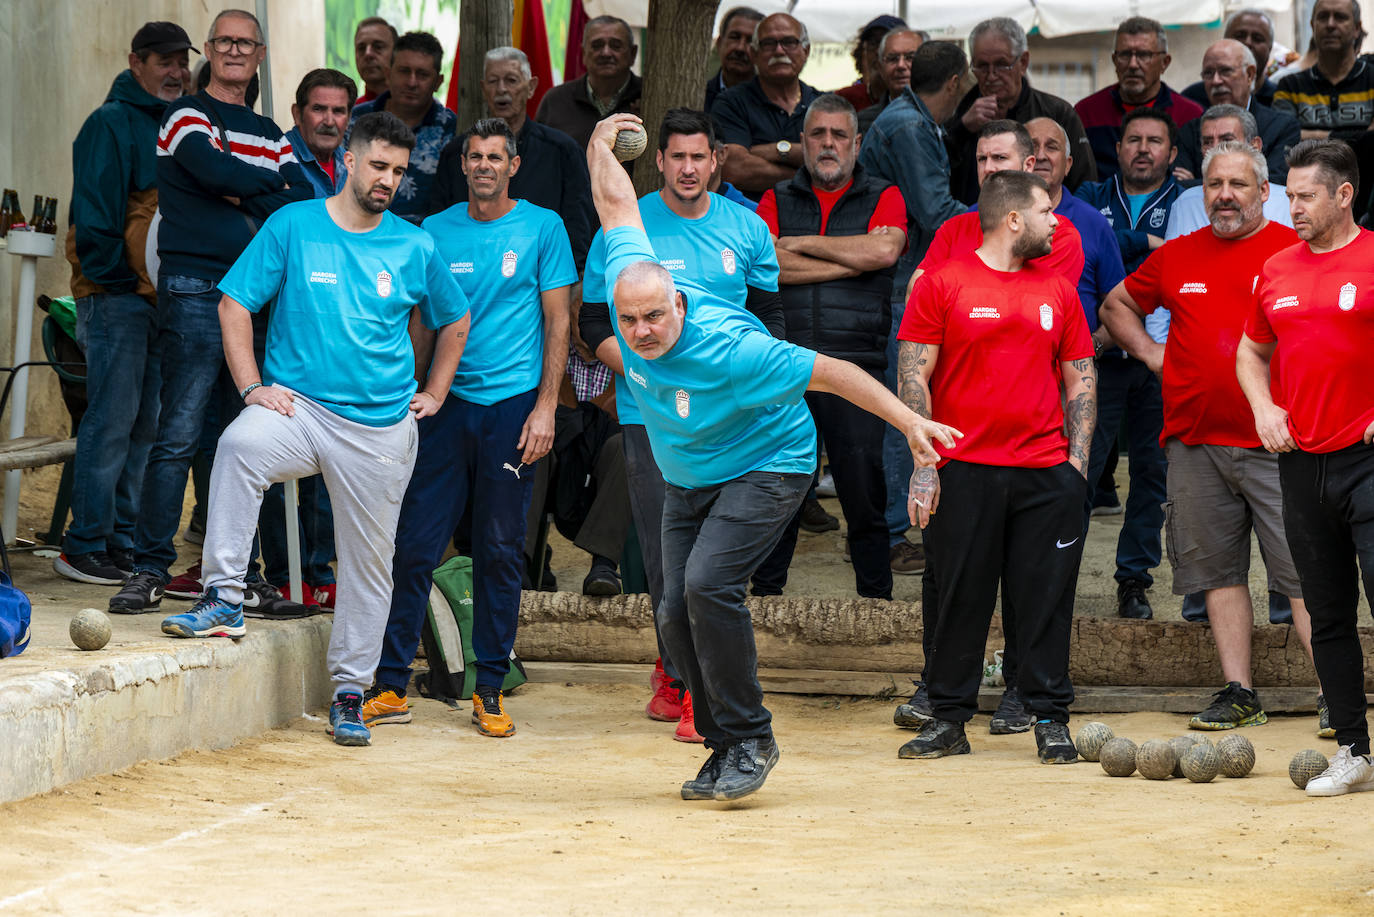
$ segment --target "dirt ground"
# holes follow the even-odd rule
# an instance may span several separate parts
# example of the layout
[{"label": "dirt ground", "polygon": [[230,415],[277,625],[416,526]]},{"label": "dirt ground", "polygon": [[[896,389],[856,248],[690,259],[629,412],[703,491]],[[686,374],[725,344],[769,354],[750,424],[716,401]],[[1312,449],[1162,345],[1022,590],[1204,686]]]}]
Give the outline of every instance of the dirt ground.
[{"label": "dirt ground", "polygon": [[[770,696],[782,758],[762,792],[736,803],[682,802],[676,789],[703,761],[704,750],[670,741],[670,727],[641,716],[647,688],[531,684],[509,699],[520,732],[509,741],[481,738],[468,725],[469,712],[419,699],[413,725],[378,727],[371,749],[343,749],[328,742],[314,717],[220,752],[187,753],[0,808],[0,914],[452,913],[499,907],[502,913],[559,914],[873,913],[1061,914],[1144,913],[1368,914],[1374,905],[1367,827],[1374,815],[1374,795],[1310,800],[1286,778],[1287,761],[1298,749],[1319,746],[1310,718],[1280,718],[1245,733],[1256,745],[1259,761],[1250,778],[1199,784],[1108,778],[1096,764],[1040,766],[1031,736],[989,737],[984,716],[970,726],[973,755],[934,761],[899,761],[894,752],[913,733],[891,726],[888,702]],[[1182,732],[1182,717],[1136,714],[1101,718],[1136,741]]]}]

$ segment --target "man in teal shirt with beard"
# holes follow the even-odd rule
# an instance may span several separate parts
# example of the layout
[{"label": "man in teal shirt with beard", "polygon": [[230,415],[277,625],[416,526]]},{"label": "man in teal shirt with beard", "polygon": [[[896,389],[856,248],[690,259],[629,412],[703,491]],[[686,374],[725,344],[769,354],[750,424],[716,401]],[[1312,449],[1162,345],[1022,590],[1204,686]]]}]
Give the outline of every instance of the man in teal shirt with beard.
[{"label": "man in teal shirt with beard", "polygon": [[883,417],[905,433],[917,464],[932,465],[938,460],[931,438],[951,448],[958,431],[916,416],[860,368],[770,337],[755,316],[662,267],[645,233],[631,182],[611,151],[619,130],[641,130],[638,116],[618,113],[598,125],[587,148],[594,200],[605,232],[607,284],[623,366],[666,483],[663,529],[664,597],[655,612],[661,635],[696,702],[696,726],[712,753],[696,777],[682,785],[682,798],[732,800],[759,790],[779,756],[757,677],[752,628],[744,599],[748,578],[772,549],[806,493],[816,464],[815,429],[802,397],[807,390],[831,392]]}]

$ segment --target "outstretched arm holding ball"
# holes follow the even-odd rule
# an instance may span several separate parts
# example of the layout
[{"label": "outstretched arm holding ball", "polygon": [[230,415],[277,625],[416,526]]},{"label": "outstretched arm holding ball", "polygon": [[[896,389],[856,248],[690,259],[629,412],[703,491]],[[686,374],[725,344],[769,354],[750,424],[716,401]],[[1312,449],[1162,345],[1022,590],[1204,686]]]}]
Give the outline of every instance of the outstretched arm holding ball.
[{"label": "outstretched arm holding ball", "polygon": [[[640,117],[627,113],[616,113],[597,124],[588,145],[587,154],[594,203],[604,230],[627,226],[644,230],[632,181],[615,152],[619,135],[623,132],[636,133],[641,137],[640,153],[648,143]],[[619,143],[623,150],[628,140]]]}]

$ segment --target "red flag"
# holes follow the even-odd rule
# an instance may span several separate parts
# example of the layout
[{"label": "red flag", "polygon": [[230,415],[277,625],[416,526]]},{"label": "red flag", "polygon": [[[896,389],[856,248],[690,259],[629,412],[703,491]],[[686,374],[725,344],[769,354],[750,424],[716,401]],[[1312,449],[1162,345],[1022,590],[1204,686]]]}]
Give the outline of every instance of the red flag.
[{"label": "red flag", "polygon": [[[538,79],[536,91],[532,94],[527,107],[528,117],[533,118],[544,93],[553,86],[553,74],[542,0],[514,0],[512,45],[525,53],[528,59],[532,75]],[[447,106],[456,112],[458,103],[459,50],[456,49],[447,94]],[[574,0],[574,18],[581,12],[581,2]]]},{"label": "red flag", "polygon": [[570,81],[581,77],[585,72],[582,55],[582,39],[588,19],[582,0],[572,0],[565,58],[564,81]]}]

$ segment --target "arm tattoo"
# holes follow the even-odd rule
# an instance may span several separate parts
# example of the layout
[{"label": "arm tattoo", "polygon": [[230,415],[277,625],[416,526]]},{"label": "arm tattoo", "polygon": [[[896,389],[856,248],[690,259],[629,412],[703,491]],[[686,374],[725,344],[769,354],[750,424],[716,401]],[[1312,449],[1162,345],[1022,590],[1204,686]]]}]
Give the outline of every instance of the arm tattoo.
[{"label": "arm tattoo", "polygon": [[1097,410],[1095,389],[1096,375],[1092,359],[1071,361],[1070,367],[1079,374],[1082,390],[1066,404],[1066,420],[1070,457],[1078,460],[1082,468],[1086,469],[1096,421]]},{"label": "arm tattoo", "polygon": [[898,379],[899,397],[909,409],[927,419],[932,418],[928,395],[928,388],[923,377],[923,371],[928,362],[928,344],[903,341],[899,343],[898,364]]}]

